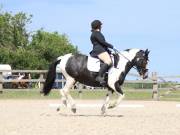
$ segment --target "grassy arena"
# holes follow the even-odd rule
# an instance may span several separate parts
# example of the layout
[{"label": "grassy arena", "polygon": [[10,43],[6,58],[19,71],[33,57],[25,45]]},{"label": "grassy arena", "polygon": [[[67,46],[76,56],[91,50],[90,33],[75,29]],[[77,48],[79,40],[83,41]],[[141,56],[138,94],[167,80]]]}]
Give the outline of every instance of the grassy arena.
[{"label": "grassy arena", "polygon": [[[20,89],[18,90],[3,90],[3,92],[4,93],[0,94],[0,100],[5,99],[59,99],[60,97],[59,91],[57,90],[52,90],[49,96],[44,97],[39,94],[39,90],[35,89],[22,90]],[[79,93],[79,90],[71,90],[71,95],[76,99],[103,99],[105,96],[107,91],[105,90],[85,90],[81,92],[83,93]],[[124,89],[125,96],[125,100],[152,100],[152,91],[150,90],[130,90],[126,89],[125,91]],[[180,101],[180,91],[175,91],[161,90],[159,94],[160,96],[160,100],[171,101]],[[115,94],[114,93],[113,98],[116,98]]]}]

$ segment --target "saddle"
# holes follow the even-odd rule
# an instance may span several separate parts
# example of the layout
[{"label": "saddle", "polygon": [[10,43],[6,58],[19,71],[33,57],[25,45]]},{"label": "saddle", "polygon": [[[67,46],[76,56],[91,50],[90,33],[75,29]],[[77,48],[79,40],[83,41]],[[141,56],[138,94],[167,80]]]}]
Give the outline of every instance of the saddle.
[{"label": "saddle", "polygon": [[[88,55],[87,65],[87,69],[90,71],[95,72],[99,72],[101,64],[102,63],[103,63],[100,59],[89,56]],[[117,54],[113,54],[110,56],[112,60],[113,66],[114,67],[116,68],[119,60],[119,55]]]}]

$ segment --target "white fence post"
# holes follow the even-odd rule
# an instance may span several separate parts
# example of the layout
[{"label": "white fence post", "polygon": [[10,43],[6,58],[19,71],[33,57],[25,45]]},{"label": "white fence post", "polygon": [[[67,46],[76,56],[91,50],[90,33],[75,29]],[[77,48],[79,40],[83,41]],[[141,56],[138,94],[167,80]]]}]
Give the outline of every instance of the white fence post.
[{"label": "white fence post", "polygon": [[158,81],[157,72],[152,72],[153,88],[152,97],[154,100],[159,100],[159,96],[158,85]]},{"label": "white fence post", "polygon": [[3,93],[3,79],[2,72],[0,72],[0,94]]},{"label": "white fence post", "polygon": [[40,81],[40,89],[42,89],[44,84],[43,81],[44,77],[42,72],[40,75],[40,79],[39,77]]}]

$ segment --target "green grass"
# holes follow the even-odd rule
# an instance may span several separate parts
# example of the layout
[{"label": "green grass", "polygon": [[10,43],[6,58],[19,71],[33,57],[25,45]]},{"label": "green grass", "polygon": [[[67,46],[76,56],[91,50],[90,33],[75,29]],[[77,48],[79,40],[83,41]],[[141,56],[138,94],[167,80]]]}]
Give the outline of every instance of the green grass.
[{"label": "green grass", "polygon": [[[41,96],[39,92],[39,90],[31,89],[33,90],[8,90],[4,89],[2,94],[0,94],[0,100],[5,99],[60,99],[60,94],[58,90],[52,90],[48,96]],[[73,90],[70,92],[73,98],[78,99],[104,99],[106,95],[107,91],[105,90],[86,90],[84,91],[80,94],[78,90]],[[125,89],[124,92],[125,96],[125,100],[152,100],[152,91],[150,90],[133,90]],[[180,91],[175,91],[163,90],[159,90],[160,100],[167,101],[180,101]],[[115,93],[112,98],[116,98],[117,97]]]},{"label": "green grass", "polygon": [[160,97],[160,100],[167,101],[180,101],[180,90],[174,90],[172,91],[168,90],[160,90],[160,95],[159,93]]},{"label": "green grass", "polygon": [[0,94],[0,99],[56,99],[57,97],[57,100],[59,96],[57,91],[55,92],[54,90],[50,95],[50,96],[45,97],[40,95],[40,92],[37,90],[3,90],[3,92],[4,93]]},{"label": "green grass", "polygon": [[[41,96],[38,90],[4,90],[2,94],[0,94],[0,99],[58,99],[60,98],[60,94],[59,91],[55,90],[52,90],[48,96]],[[80,95],[78,91],[72,91],[70,92],[73,98],[77,99],[81,98],[82,99],[100,99],[104,97],[105,97],[106,93],[105,91],[83,91]]]},{"label": "green grass", "polygon": [[[3,92],[4,93],[0,94],[0,100],[3,99],[59,99],[60,97],[59,91],[55,90],[52,90],[50,94],[48,96],[44,96],[46,97],[40,95],[39,90],[3,90]],[[88,90],[84,91],[80,94],[78,90],[73,90],[70,92],[73,98],[78,99],[104,99],[106,95],[107,91],[105,90]],[[125,99],[130,100],[151,100],[151,98],[152,94],[150,90],[134,90],[132,91],[126,90],[124,91],[125,95]],[[116,98],[115,94],[112,95],[114,95],[113,98]]]},{"label": "green grass", "polygon": [[125,91],[124,90],[125,95],[125,99],[130,100],[152,100],[152,91],[148,90],[138,90],[134,91],[136,90],[132,91],[127,91],[129,90]]}]

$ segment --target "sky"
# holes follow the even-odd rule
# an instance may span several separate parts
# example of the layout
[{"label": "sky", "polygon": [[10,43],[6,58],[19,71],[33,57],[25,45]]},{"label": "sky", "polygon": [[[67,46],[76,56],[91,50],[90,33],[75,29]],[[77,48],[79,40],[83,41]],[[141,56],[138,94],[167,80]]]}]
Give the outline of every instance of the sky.
[{"label": "sky", "polygon": [[130,48],[148,49],[151,51],[149,57],[150,61],[148,66],[150,72],[156,72],[160,75],[180,75],[180,7],[180,0],[27,0],[0,0],[3,11],[10,11],[14,14],[19,12],[23,12],[33,15],[32,22],[27,27],[29,31],[35,31],[42,28],[46,31],[52,32],[56,31],[62,34],[66,34],[72,44],[77,46],[81,53],[87,54],[91,51],[92,47],[90,40],[90,23],[97,18],[103,22],[102,31],[106,39],[106,41],[110,43],[119,50],[124,50]]}]

